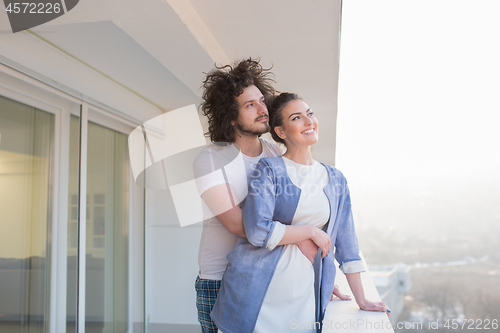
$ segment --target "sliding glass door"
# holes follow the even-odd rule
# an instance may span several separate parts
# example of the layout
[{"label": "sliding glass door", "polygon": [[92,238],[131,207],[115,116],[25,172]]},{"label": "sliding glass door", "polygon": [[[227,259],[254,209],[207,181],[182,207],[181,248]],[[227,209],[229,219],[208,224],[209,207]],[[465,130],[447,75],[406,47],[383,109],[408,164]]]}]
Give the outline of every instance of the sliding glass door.
[{"label": "sliding glass door", "polygon": [[128,135],[135,125],[109,112],[44,86],[20,74],[16,78],[4,73],[5,68],[0,63],[0,333],[95,333],[125,333],[143,329],[144,323],[144,190],[133,183],[128,153]]},{"label": "sliding glass door", "polygon": [[[88,122],[86,210],[86,267],[85,278],[86,282],[85,303],[85,332],[94,333],[122,333],[128,331],[128,283],[129,203],[129,169],[127,139],[126,135],[94,123]],[[68,323],[67,332],[75,332],[76,306],[76,292],[78,212],[78,173],[70,172],[69,188],[68,237],[68,305],[67,309]],[[71,116],[70,165],[79,166],[79,117]]]},{"label": "sliding glass door", "polygon": [[20,332],[46,332],[49,326],[51,254],[52,189],[54,136],[54,115],[0,96],[0,329],[1,333]]},{"label": "sliding glass door", "polygon": [[[20,332],[49,332],[50,311],[51,221],[54,131],[54,115],[0,96],[0,329],[1,333]],[[129,182],[130,178],[126,135],[91,122],[88,124],[86,225],[86,279],[85,310],[86,332],[120,333],[128,331],[128,302]],[[70,161],[69,165],[67,295],[67,332],[75,332],[77,280],[77,237],[79,138],[79,118],[72,115],[70,129]]]},{"label": "sliding glass door", "polygon": [[86,285],[86,332],[121,333],[127,331],[128,313],[128,246],[129,234],[128,230],[129,186],[129,165],[127,151],[127,136],[89,121],[88,131],[87,198]]}]

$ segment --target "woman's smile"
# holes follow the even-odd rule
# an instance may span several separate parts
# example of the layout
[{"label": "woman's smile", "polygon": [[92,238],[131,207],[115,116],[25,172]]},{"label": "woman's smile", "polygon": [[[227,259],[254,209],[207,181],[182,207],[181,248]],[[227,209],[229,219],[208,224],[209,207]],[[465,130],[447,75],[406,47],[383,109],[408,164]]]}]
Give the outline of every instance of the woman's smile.
[{"label": "woman's smile", "polygon": [[310,128],[312,129],[309,129],[305,131],[302,132],[302,134],[308,134],[306,135],[316,134],[316,132],[314,128]]}]

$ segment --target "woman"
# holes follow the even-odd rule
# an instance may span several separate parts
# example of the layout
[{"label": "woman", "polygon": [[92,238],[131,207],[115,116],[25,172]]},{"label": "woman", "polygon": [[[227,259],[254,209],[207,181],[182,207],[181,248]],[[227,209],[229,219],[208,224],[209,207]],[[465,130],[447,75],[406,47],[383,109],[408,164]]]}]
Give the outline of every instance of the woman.
[{"label": "woman", "polygon": [[[286,144],[287,150],[283,157],[262,158],[257,166],[243,208],[243,221],[248,240],[241,239],[235,249],[227,257],[229,262],[224,275],[217,301],[211,315],[219,330],[224,333],[279,332],[296,331],[298,326],[320,332],[323,318],[334,287],[335,270],[333,256],[339,262],[341,270],[346,274],[349,285],[360,308],[364,310],[381,311],[389,310],[383,302],[373,302],[365,299],[359,272],[364,271],[353,223],[349,192],[345,178],[336,168],[313,161],[310,146],[318,141],[318,123],[308,105],[294,94],[282,93],[273,102],[270,112],[270,123],[274,140]],[[321,249],[312,265],[294,243],[311,239]]]}]

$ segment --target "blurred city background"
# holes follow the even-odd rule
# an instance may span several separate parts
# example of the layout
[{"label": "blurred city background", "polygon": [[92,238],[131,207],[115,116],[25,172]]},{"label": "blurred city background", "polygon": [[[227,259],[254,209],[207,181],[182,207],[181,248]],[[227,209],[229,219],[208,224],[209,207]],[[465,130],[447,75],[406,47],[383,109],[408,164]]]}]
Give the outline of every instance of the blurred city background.
[{"label": "blurred city background", "polygon": [[460,325],[457,331],[482,328],[487,329],[487,322],[500,319],[500,133],[500,103],[498,99],[500,88],[500,48],[497,42],[500,32],[500,4],[495,1],[443,1],[410,2],[394,1],[343,1],[336,166],[347,176],[353,199],[353,209],[361,248],[383,300],[396,310],[391,322],[424,323],[422,328],[415,327],[415,331],[438,331],[427,326],[429,322],[439,320],[439,331],[450,331],[453,318]]}]

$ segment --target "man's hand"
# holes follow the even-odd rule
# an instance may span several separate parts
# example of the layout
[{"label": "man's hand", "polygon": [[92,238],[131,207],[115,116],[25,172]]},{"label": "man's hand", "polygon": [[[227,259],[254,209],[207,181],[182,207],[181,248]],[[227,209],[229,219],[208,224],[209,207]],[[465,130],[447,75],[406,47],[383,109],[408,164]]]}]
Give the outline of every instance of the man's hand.
[{"label": "man's hand", "polygon": [[314,263],[314,259],[316,255],[318,252],[319,247],[310,239],[306,239],[297,243],[296,244],[302,253],[311,263],[312,264]]},{"label": "man's hand", "polygon": [[351,300],[351,296],[349,295],[344,294],[339,290],[338,285],[335,284],[334,287],[332,295],[330,301],[332,301],[333,300],[335,296],[342,300]]},{"label": "man's hand", "polygon": [[331,239],[329,235],[322,230],[318,228],[311,225],[308,225],[311,227],[312,231],[312,237],[309,238],[322,250],[322,256],[323,258],[327,256],[330,250],[331,246]]}]

